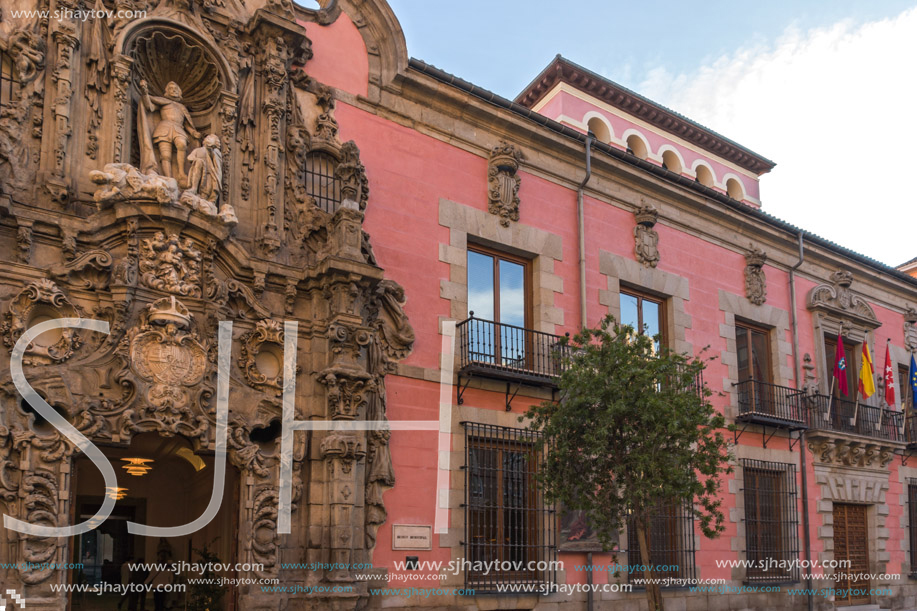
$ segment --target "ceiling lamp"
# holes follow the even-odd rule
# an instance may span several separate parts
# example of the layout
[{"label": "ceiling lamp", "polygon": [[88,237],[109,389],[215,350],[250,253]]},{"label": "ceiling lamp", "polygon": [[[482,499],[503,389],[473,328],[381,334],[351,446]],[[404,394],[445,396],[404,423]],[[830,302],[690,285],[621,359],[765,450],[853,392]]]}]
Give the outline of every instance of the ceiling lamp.
[{"label": "ceiling lamp", "polygon": [[115,487],[106,487],[106,496],[115,500],[120,500],[126,497],[126,494],[128,490],[127,488]]},{"label": "ceiling lamp", "polygon": [[151,459],[141,458],[122,458],[121,460],[127,463],[129,463],[122,466],[127,472],[129,474],[133,476],[143,476],[153,468],[148,463],[155,462]]}]

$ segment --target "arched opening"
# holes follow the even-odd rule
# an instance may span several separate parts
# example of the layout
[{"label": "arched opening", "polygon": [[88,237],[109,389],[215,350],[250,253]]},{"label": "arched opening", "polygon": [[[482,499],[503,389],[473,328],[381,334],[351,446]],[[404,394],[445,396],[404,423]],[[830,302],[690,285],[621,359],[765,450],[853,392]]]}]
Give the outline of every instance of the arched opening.
[{"label": "arched opening", "polygon": [[0,50],[0,109],[11,108],[15,102],[19,97],[18,93],[19,85],[15,75],[13,68],[12,60],[6,52]]},{"label": "arched opening", "polygon": [[611,133],[605,122],[598,117],[593,116],[588,120],[587,125],[588,130],[593,133],[597,141],[608,144],[611,140]]},{"label": "arched opening", "polygon": [[663,165],[664,168],[674,173],[681,174],[682,170],[682,164],[677,154],[671,150],[667,150],[662,153]]},{"label": "arched opening", "polygon": [[[165,538],[134,535],[127,532],[127,521],[156,526],[176,526],[189,523],[202,515],[209,502],[214,483],[214,455],[206,451],[195,452],[190,442],[179,436],[163,437],[156,433],[144,433],[135,436],[128,447],[99,446],[116,471],[117,489],[106,489],[102,475],[89,459],[82,455],[74,461],[75,521],[84,521],[94,514],[106,496],[113,496],[117,502],[111,516],[96,529],[82,535],[73,543],[72,562],[83,564],[83,568],[73,572],[73,582],[93,585],[128,582],[141,583],[149,577],[141,571],[130,572],[125,562],[203,562],[203,550],[210,554],[208,561],[233,564],[238,561],[239,473],[227,459],[223,500],[216,516],[210,523],[191,535]],[[72,609],[115,609],[120,598],[117,593],[73,594]],[[173,592],[166,597],[167,608],[182,609],[189,605],[201,586],[189,582],[185,593]],[[225,587],[221,603],[207,607],[215,611],[229,609],[235,595],[233,587]],[[182,579],[203,577],[186,571],[178,575],[166,574],[167,583],[177,583]],[[153,608],[152,593],[146,596],[146,609]],[[221,572],[220,577],[237,578],[236,572]],[[142,464],[144,469],[133,468],[131,475],[124,467]],[[126,608],[143,608],[137,599],[134,607],[128,599]]]},{"label": "arched opening", "polygon": [[726,183],[726,187],[727,195],[731,198],[738,201],[744,200],[744,191],[740,182],[734,178],[729,178]]},{"label": "arched opening", "polygon": [[626,140],[627,146],[627,152],[641,159],[646,159],[648,155],[648,150],[646,145],[642,138],[635,134],[631,134]]},{"label": "arched opening", "polygon": [[698,165],[696,168],[696,182],[711,188],[714,186],[714,177],[712,171],[705,165]]}]

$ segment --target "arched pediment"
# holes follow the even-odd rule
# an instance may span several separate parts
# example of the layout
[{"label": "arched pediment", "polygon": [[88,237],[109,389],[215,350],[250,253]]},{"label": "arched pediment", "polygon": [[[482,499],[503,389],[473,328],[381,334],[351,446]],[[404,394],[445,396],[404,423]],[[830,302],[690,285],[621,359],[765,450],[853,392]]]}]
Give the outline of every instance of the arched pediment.
[{"label": "arched pediment", "polygon": [[877,328],[881,325],[872,307],[861,297],[849,289],[854,278],[850,272],[840,269],[833,273],[830,278],[830,282],[816,286],[809,292],[808,301],[808,309],[815,311],[821,311],[841,320],[850,322],[857,326],[873,329]]}]

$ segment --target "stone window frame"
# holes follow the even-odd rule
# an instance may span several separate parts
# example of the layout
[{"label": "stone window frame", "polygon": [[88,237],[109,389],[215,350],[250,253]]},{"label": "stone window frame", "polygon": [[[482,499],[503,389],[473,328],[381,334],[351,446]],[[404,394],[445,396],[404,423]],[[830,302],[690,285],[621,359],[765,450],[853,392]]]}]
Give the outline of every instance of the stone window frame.
[{"label": "stone window frame", "polygon": [[599,270],[607,279],[607,289],[599,291],[599,301],[616,320],[620,321],[620,296],[622,284],[635,290],[652,294],[664,300],[664,336],[668,342],[668,346],[679,353],[693,355],[693,344],[686,340],[686,329],[692,328],[692,318],[686,313],[684,303],[690,299],[689,282],[687,278],[655,268],[646,267],[638,262],[604,250],[599,251]]},{"label": "stone window frame", "polygon": [[720,327],[720,335],[725,341],[725,348],[720,354],[720,361],[727,366],[727,377],[723,378],[723,389],[731,398],[724,408],[727,421],[734,421],[738,413],[738,394],[735,386],[739,377],[737,356],[736,319],[768,330],[768,344],[772,383],[781,386],[789,386],[794,376],[789,360],[792,356],[792,343],[786,338],[790,328],[789,321],[789,314],[786,310],[767,304],[755,305],[746,298],[720,289],[718,293],[719,308],[724,314],[724,320]]},{"label": "stone window frame", "polygon": [[[887,496],[889,485],[888,471],[870,473],[863,470],[815,464],[815,486],[818,491],[815,510],[822,520],[822,525],[816,529],[816,537],[822,544],[822,551],[818,553],[818,560],[823,565],[834,560],[833,506],[835,502],[867,505],[867,528],[869,543],[870,572],[886,574],[890,557],[889,546],[890,530],[880,524],[885,524],[889,515],[889,507],[887,503]],[[878,587],[882,585],[873,580],[871,587]]]},{"label": "stone window frame", "polygon": [[[734,469],[733,475],[727,482],[727,490],[729,494],[734,496],[735,506],[729,509],[728,521],[736,525],[735,536],[730,538],[730,549],[735,552],[739,561],[747,561],[746,542],[747,535],[745,520],[745,501],[744,497],[745,479],[742,464],[743,459],[773,462],[791,463],[796,465],[797,491],[802,491],[798,452],[784,449],[765,448],[757,446],[736,444],[734,448],[734,460],[730,461]],[[745,567],[736,566],[731,569],[731,580],[740,583],[744,583],[747,577]],[[797,515],[801,524],[803,515],[801,503],[801,495],[797,494]]]},{"label": "stone window frame", "polygon": [[450,265],[449,278],[440,281],[440,296],[450,301],[450,317],[458,321],[465,320],[468,315],[467,251],[469,243],[476,244],[531,259],[532,303],[530,307],[533,329],[545,333],[554,334],[557,326],[564,326],[564,310],[555,305],[555,293],[563,293],[563,278],[555,272],[555,263],[562,260],[562,239],[560,235],[516,222],[507,227],[501,226],[496,217],[484,210],[442,198],[439,203],[439,225],[449,228],[449,244],[439,244],[439,260]]},{"label": "stone window frame", "polygon": [[[818,380],[819,393],[829,395],[831,381],[833,377],[834,355],[826,355],[825,344],[827,339],[831,338],[836,339],[842,322],[843,322],[843,339],[858,346],[866,342],[869,346],[873,359],[874,369],[876,365],[876,358],[874,328],[868,328],[851,319],[816,312],[814,316],[814,346]],[[859,347],[854,352],[855,363],[847,365],[854,368],[855,376],[859,375],[861,348]],[[874,405],[878,392],[863,403],[865,405]],[[885,367],[883,361],[880,367]]]}]

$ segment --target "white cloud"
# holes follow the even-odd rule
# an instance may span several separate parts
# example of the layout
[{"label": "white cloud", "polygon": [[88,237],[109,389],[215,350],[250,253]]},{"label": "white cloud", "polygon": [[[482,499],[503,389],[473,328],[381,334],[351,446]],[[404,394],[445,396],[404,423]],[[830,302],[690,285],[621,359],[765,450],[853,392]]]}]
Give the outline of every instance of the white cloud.
[{"label": "white cloud", "polygon": [[671,74],[661,67],[650,71],[638,91],[779,163],[775,169],[761,179],[762,208],[774,215],[893,266],[917,255],[917,218],[913,185],[917,121],[912,115],[917,102],[917,83],[912,66],[917,53],[917,7],[890,19],[860,24],[845,22],[807,31],[791,28],[771,44],[756,44],[719,58],[691,73]]}]

